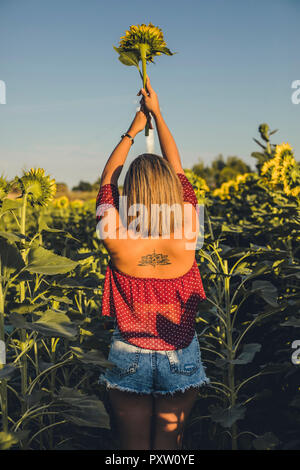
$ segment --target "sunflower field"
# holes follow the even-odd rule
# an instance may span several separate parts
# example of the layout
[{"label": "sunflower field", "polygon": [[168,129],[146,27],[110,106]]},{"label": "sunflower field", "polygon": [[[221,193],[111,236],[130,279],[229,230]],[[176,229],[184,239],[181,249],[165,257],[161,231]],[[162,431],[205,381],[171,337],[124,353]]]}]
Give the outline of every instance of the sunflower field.
[{"label": "sunflower field", "polygon": [[[207,298],[201,305],[195,321],[203,358],[210,384],[201,390],[185,429],[183,449],[299,449],[300,401],[300,357],[294,344],[300,344],[300,265],[299,261],[300,219],[300,166],[289,143],[271,144],[273,133],[265,123],[259,127],[260,139],[255,140],[260,149],[252,154],[256,161],[256,171],[242,174],[214,189],[191,170],[186,170],[186,174],[195,189],[199,203],[204,205],[204,244],[196,253]],[[95,198],[84,202],[79,199],[71,201],[66,196],[56,197],[56,182],[41,169],[32,169],[11,181],[0,177],[0,388],[1,410],[0,449],[44,450],[49,449],[118,449],[104,386],[98,384],[98,377],[110,364],[107,359],[113,324],[113,320],[101,318],[100,313],[104,276],[109,257],[105,248],[96,235]],[[9,196],[17,188],[19,195],[15,200]]]}]

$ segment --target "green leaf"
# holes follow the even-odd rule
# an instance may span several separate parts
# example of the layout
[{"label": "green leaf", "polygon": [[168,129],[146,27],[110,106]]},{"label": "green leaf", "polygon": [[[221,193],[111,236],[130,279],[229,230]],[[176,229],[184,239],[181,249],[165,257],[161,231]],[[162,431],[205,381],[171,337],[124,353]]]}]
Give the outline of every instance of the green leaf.
[{"label": "green leaf", "polygon": [[10,243],[6,240],[0,237],[0,248],[1,270],[0,274],[6,283],[12,275],[17,271],[20,271],[25,265],[22,257],[20,252],[14,243]]},{"label": "green leaf", "polygon": [[110,429],[109,421],[109,417],[104,406],[102,401],[98,399],[95,395],[87,395],[82,393],[81,391],[63,386],[57,396],[58,400],[68,404],[71,409],[62,413],[67,420],[75,425]]},{"label": "green leaf", "polygon": [[1,213],[2,213],[8,210],[13,210],[18,209],[21,207],[20,203],[16,200],[5,198],[7,199],[4,199],[0,212]]},{"label": "green leaf", "polygon": [[262,280],[256,280],[258,281],[253,281],[252,285],[251,292],[252,293],[256,292],[261,297],[270,305],[274,307],[278,307],[277,299],[278,295],[277,293],[277,289],[271,282]]},{"label": "green leaf", "polygon": [[252,139],[259,145],[259,146],[265,150],[266,148],[266,146],[265,146],[255,138]]},{"label": "green leaf", "polygon": [[29,303],[29,300],[25,300],[24,302],[20,303],[15,303],[9,304],[9,312],[14,313],[22,314],[26,314],[31,313],[39,309],[48,303],[47,301],[34,304]]},{"label": "green leaf", "polygon": [[230,427],[238,420],[244,418],[244,416],[246,411],[246,407],[240,404],[238,404],[233,407],[223,408],[219,407],[215,407],[215,411],[213,412],[211,416],[212,420],[220,424],[224,427]]},{"label": "green leaf", "polygon": [[236,233],[243,232],[243,228],[236,225],[228,225],[225,221],[221,226],[222,233],[223,232],[229,232]]},{"label": "green leaf", "polygon": [[114,367],[114,364],[106,359],[101,351],[97,350],[91,350],[86,352],[82,349],[78,347],[70,347],[72,351],[81,362],[110,368]]},{"label": "green leaf", "polygon": [[120,54],[122,52],[122,48],[118,48],[114,46],[113,45],[114,50],[118,53]]},{"label": "green leaf", "polygon": [[77,328],[70,320],[66,314],[52,310],[49,310],[45,312],[34,312],[36,313],[40,313],[43,315],[36,321],[31,323],[25,321],[24,317],[17,314],[13,313],[9,316],[9,321],[17,328],[28,329],[39,333],[44,336],[57,337],[64,337],[70,339],[75,339],[78,334]]},{"label": "green leaf", "polygon": [[161,47],[163,48],[159,48],[158,51],[170,56],[175,55],[173,54],[177,54],[177,52],[173,52],[173,53],[166,47]]},{"label": "green leaf", "polygon": [[63,256],[57,255],[46,249],[42,247],[32,247],[28,254],[28,263],[26,268],[29,272],[49,275],[64,274],[73,270],[78,264],[78,263]]},{"label": "green leaf", "polygon": [[63,313],[58,312],[53,310],[49,310],[44,313],[40,319],[35,322],[31,323],[31,329],[37,331],[45,336],[73,338],[77,336],[78,332],[76,326],[73,325],[68,316]]},{"label": "green leaf", "polygon": [[282,323],[280,323],[280,326],[289,327],[300,327],[300,319],[295,317],[296,316],[293,316],[286,321]]},{"label": "green leaf", "polygon": [[119,57],[119,59],[124,65],[131,66],[136,66],[138,69],[139,67],[139,59],[138,54],[132,51],[127,51],[129,52],[122,52]]},{"label": "green leaf", "polygon": [[59,232],[64,233],[66,238],[70,238],[80,243],[82,242],[78,239],[74,237],[68,232],[64,230],[52,228],[48,227],[47,223],[42,219],[39,223],[39,232],[46,231],[53,233],[57,233]]},{"label": "green leaf", "polygon": [[257,343],[248,343],[243,346],[243,350],[241,354],[239,355],[237,359],[230,361],[231,363],[236,364],[246,364],[251,363],[256,353],[257,352],[261,350],[261,344]]},{"label": "green leaf", "polygon": [[249,264],[249,263],[245,261],[245,262],[240,263],[236,268],[233,273],[233,275],[241,274],[246,275],[251,274],[252,272],[252,270],[247,267]]},{"label": "green leaf", "polygon": [[19,242],[17,241],[25,240],[30,241],[30,239],[24,235],[20,233],[16,232],[0,232],[0,236],[6,239],[11,242]]},{"label": "green leaf", "polygon": [[272,432],[268,432],[253,440],[253,445],[256,450],[271,450],[278,445],[280,441],[278,439]]},{"label": "green leaf", "polygon": [[0,370],[0,379],[7,378],[11,376],[14,372],[16,369],[16,367],[12,365],[8,364],[7,364],[1,369]]},{"label": "green leaf", "polygon": [[260,152],[253,152],[252,151],[251,156],[258,159],[259,163],[264,163],[266,161],[266,157],[265,154],[264,154]]}]

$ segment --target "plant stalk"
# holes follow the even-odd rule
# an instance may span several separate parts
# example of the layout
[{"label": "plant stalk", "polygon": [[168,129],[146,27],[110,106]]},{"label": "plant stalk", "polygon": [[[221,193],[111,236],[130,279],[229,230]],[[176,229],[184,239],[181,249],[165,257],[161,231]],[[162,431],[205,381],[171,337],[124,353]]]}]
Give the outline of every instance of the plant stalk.
[{"label": "plant stalk", "polygon": [[[8,432],[8,412],[7,389],[7,381],[5,378],[0,381],[0,398],[1,404],[2,424],[2,428],[3,432]],[[5,348],[5,338],[4,317],[4,297],[2,285],[2,281],[0,281],[0,339],[3,343]],[[0,362],[0,370],[5,367],[5,363]],[[1,259],[0,262],[0,276],[2,271],[1,266]]]},{"label": "plant stalk", "polygon": [[[146,92],[146,57],[147,51],[149,48],[148,44],[145,43],[141,43],[143,44],[140,44],[140,52],[142,64],[142,69],[143,83],[143,87],[145,90]],[[149,123],[150,117],[149,117],[146,124],[145,129],[145,136],[149,136],[149,127],[150,129]]]}]

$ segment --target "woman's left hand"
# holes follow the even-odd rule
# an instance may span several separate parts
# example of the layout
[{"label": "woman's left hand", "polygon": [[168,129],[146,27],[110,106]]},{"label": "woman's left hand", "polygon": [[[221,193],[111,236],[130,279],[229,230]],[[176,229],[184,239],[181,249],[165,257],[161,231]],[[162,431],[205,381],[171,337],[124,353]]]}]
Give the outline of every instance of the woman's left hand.
[{"label": "woman's left hand", "polygon": [[135,116],[131,124],[130,128],[128,132],[130,133],[130,131],[136,135],[138,133],[142,131],[145,127],[148,119],[150,120],[150,129],[154,129],[153,128],[151,120],[151,116],[146,111],[144,106],[143,97],[140,102],[141,106],[140,111],[137,111]]}]

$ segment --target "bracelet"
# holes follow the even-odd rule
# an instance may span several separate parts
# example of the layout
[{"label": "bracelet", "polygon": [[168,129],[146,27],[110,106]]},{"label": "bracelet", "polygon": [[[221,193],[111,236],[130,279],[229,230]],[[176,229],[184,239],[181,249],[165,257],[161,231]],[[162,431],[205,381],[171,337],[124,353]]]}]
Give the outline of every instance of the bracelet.
[{"label": "bracelet", "polygon": [[122,138],[126,136],[130,138],[132,142],[132,146],[134,144],[134,140],[132,136],[131,137],[129,133],[125,133],[121,135],[121,139]]}]

